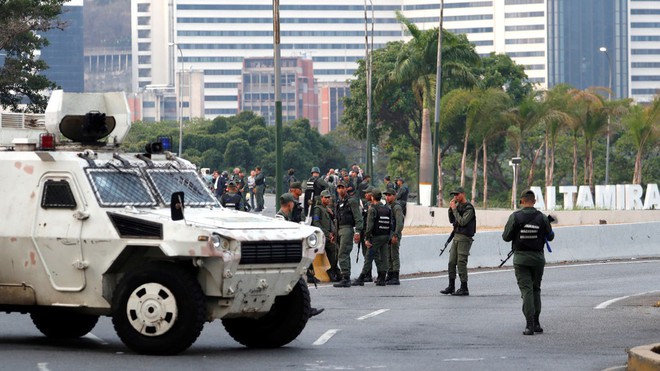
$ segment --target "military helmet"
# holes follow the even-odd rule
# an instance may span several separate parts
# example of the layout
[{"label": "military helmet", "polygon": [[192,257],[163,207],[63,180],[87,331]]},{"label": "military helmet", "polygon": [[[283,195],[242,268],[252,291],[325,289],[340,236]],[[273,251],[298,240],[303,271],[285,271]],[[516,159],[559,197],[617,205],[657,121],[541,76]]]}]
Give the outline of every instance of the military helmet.
[{"label": "military helmet", "polygon": [[319,167],[315,167],[317,166],[313,167],[312,166],[311,173],[319,173],[320,175],[320,171]]}]

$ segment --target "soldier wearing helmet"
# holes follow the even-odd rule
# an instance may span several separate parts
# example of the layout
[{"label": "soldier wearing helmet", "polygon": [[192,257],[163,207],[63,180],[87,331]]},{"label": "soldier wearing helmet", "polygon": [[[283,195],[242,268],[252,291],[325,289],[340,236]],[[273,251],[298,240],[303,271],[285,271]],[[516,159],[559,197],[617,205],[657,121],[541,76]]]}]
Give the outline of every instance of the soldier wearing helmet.
[{"label": "soldier wearing helmet", "polygon": [[310,211],[320,200],[320,195],[322,191],[328,189],[328,185],[326,181],[320,176],[320,169],[316,166],[311,169],[311,177],[307,180],[306,185],[304,192],[304,216],[310,215]]}]

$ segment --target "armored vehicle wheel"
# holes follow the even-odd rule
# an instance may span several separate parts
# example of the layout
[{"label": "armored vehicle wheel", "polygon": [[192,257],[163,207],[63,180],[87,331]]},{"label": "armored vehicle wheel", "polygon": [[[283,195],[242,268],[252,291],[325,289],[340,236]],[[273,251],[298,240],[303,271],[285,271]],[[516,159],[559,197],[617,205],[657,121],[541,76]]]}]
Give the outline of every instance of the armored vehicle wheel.
[{"label": "armored vehicle wheel", "polygon": [[222,319],[223,325],[231,337],[238,342],[248,347],[255,348],[274,348],[283,346],[294,340],[303,330],[310,316],[311,309],[310,294],[306,284],[301,278],[289,295],[277,297],[274,304],[269,313],[259,319],[243,318]]},{"label": "armored vehicle wheel", "polygon": [[61,339],[82,337],[91,331],[95,326],[100,316],[76,313],[70,310],[55,308],[44,308],[35,311],[30,314],[32,321],[40,332],[46,336],[52,338],[57,338]]},{"label": "armored vehicle wheel", "polygon": [[125,275],[118,285],[113,298],[113,324],[120,339],[131,349],[139,353],[148,354],[170,355],[182,352],[192,345],[201,333],[205,320],[205,297],[198,283],[190,273],[178,266],[166,263],[149,263],[137,270]]}]

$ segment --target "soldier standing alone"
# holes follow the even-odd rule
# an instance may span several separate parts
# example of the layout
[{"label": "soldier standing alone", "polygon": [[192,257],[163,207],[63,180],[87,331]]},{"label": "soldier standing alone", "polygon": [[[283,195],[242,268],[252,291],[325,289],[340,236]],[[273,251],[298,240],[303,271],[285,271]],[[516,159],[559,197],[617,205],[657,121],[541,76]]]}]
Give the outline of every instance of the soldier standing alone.
[{"label": "soldier standing alone", "polygon": [[520,201],[523,208],[515,212],[509,217],[502,236],[503,240],[507,242],[512,241],[512,248],[514,252],[513,263],[518,286],[520,290],[523,302],[522,310],[526,320],[526,325],[523,335],[532,335],[543,332],[539,320],[541,309],[541,282],[545,266],[544,247],[545,241],[553,241],[554,235],[548,217],[534,208],[535,201],[535,195],[531,190],[527,190],[522,193]]},{"label": "soldier standing alone", "polygon": [[396,202],[396,191],[392,188],[388,188],[384,193],[386,196],[387,205],[391,208],[394,220],[394,229],[392,237],[389,243],[389,253],[388,270],[386,282],[387,285],[400,285],[399,275],[400,267],[400,259],[399,250],[403,227],[404,225],[404,215],[400,204]]},{"label": "soldier standing alone", "polygon": [[334,284],[334,287],[351,287],[351,269],[350,254],[353,247],[353,243],[358,243],[360,239],[360,233],[363,227],[363,221],[358,202],[355,198],[349,198],[347,194],[346,183],[340,181],[337,186],[338,198],[336,205],[335,217],[336,217],[338,229],[338,264],[340,268],[342,277],[340,282]]},{"label": "soldier standing alone", "polygon": [[[449,193],[453,196],[448,211],[449,220],[453,227],[454,237],[450,252],[448,267],[449,286],[439,293],[458,296],[469,296],[467,264],[470,249],[473,241],[473,237],[476,232],[476,218],[474,206],[468,202],[465,197],[465,193],[464,188],[460,187]],[[457,271],[461,282],[460,288],[455,291],[455,282]]]}]

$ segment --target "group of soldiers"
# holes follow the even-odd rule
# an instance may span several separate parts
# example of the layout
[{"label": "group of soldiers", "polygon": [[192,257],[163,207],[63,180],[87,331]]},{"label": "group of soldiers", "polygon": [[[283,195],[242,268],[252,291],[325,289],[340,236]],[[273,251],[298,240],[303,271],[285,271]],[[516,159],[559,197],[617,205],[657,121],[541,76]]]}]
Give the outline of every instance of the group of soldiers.
[{"label": "group of soldiers", "polygon": [[[239,168],[235,168],[230,177],[227,171],[220,172],[215,169],[212,175],[211,187],[216,196],[223,207],[244,211],[249,211],[253,209],[256,213],[264,210],[265,177],[260,166],[256,166],[250,173],[250,177],[246,177],[244,172]],[[256,200],[256,209],[255,206],[255,198]]]},{"label": "group of soldiers", "polygon": [[[384,179],[386,189],[382,192],[370,185],[370,175],[359,177],[357,172],[353,169],[349,172],[344,169],[337,174],[333,170],[322,178],[319,167],[313,167],[311,171],[311,177],[305,182],[304,191],[302,182],[292,182],[289,186],[289,192],[282,195],[279,200],[280,208],[276,214],[286,220],[297,222],[308,220],[312,225],[321,229],[325,236],[325,248],[330,267],[326,272],[336,287],[363,286],[365,282],[373,282],[373,266],[375,262],[377,277],[375,281],[376,286],[399,285],[399,274],[400,268],[399,249],[405,214],[405,206],[408,196],[408,189],[402,178],[397,178],[397,185],[391,182],[389,176]],[[362,251],[363,265],[360,275],[351,282],[351,261],[350,256],[355,243]],[[308,282],[318,283],[310,266]],[[304,200],[300,203],[299,198],[304,194]]]}]

